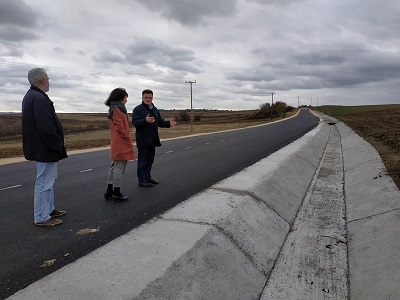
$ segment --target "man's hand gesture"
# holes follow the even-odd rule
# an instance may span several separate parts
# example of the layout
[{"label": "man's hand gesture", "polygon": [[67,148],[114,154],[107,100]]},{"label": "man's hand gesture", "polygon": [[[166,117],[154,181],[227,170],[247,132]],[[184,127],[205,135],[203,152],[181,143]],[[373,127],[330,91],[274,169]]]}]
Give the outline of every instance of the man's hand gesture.
[{"label": "man's hand gesture", "polygon": [[151,117],[149,113],[146,117],[146,122],[149,123],[154,123],[155,121],[155,119],[152,115]]}]

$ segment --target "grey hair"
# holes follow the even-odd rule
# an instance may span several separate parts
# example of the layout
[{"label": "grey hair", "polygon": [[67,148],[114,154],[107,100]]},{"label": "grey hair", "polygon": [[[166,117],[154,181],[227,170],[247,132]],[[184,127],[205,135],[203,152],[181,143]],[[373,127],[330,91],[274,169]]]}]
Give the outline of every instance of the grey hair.
[{"label": "grey hair", "polygon": [[28,74],[28,80],[31,85],[35,85],[39,83],[42,79],[46,79],[47,75],[47,74],[44,68],[35,68],[31,70],[30,70]]}]

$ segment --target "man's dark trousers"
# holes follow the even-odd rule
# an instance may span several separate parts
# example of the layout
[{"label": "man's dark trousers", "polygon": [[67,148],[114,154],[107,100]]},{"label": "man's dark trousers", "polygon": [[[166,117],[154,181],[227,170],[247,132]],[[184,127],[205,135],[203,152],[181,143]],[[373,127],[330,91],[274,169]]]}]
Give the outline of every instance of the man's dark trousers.
[{"label": "man's dark trousers", "polygon": [[154,161],[155,155],[155,147],[138,147],[138,155],[137,170],[137,174],[139,182],[144,182],[147,180],[151,179],[151,171],[152,165]]}]

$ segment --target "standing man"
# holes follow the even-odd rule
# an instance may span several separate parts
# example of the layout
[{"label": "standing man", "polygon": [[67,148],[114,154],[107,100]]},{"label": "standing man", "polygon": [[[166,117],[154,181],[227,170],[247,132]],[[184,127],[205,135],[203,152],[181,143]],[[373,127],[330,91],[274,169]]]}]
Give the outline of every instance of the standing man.
[{"label": "standing man", "polygon": [[43,68],[34,68],[28,72],[28,80],[31,86],[24,97],[22,103],[22,128],[23,150],[26,159],[36,161],[37,174],[34,192],[34,223],[39,226],[53,226],[61,224],[63,221],[55,218],[66,214],[66,212],[55,210],[54,205],[54,191],[53,186],[57,176],[57,165],[59,160],[67,157],[64,140],[63,128],[57,116],[52,102],[46,93],[49,91],[49,79],[46,72]]},{"label": "standing man", "polygon": [[153,187],[154,184],[160,183],[151,177],[151,170],[155,156],[155,147],[161,146],[160,140],[158,132],[158,127],[170,128],[178,123],[174,120],[164,121],[161,116],[157,108],[152,104],[153,96],[153,91],[148,89],[142,90],[142,103],[135,107],[132,113],[132,122],[136,129],[136,142],[138,150],[137,177],[138,175],[139,186],[144,187]]}]

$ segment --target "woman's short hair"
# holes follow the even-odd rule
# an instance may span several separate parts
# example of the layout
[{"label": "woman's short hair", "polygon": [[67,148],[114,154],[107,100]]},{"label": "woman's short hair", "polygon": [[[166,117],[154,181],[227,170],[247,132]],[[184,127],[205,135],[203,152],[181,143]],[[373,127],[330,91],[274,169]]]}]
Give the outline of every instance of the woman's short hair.
[{"label": "woman's short hair", "polygon": [[113,102],[119,101],[123,100],[125,96],[128,97],[128,94],[124,88],[115,88],[110,94],[108,98],[105,102],[105,103],[106,106],[110,106],[110,103]]},{"label": "woman's short hair", "polygon": [[47,74],[44,68],[33,68],[35,69],[31,69],[28,73],[28,80],[31,85],[35,85],[39,83],[42,79],[46,79],[47,78]]}]

